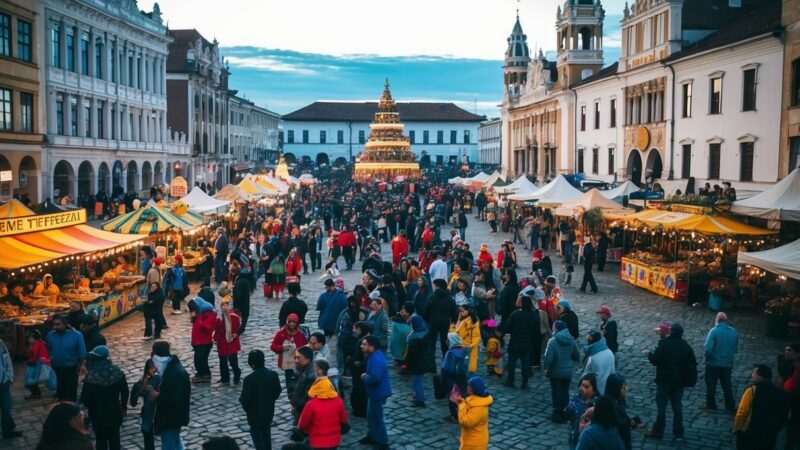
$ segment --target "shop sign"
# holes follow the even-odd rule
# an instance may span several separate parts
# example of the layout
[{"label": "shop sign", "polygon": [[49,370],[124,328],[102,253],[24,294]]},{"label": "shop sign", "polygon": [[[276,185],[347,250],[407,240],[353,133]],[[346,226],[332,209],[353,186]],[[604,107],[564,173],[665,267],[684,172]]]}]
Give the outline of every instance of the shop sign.
[{"label": "shop sign", "polygon": [[182,177],[178,176],[173,178],[171,185],[170,196],[173,197],[183,197],[187,195],[188,191],[188,182]]},{"label": "shop sign", "polygon": [[59,213],[10,218],[0,219],[0,236],[5,236],[56,229],[82,224],[86,222],[86,209],[78,209]]},{"label": "shop sign", "polygon": [[700,215],[704,215],[709,212],[708,208],[703,206],[682,204],[673,204],[668,208],[674,212],[680,212]]},{"label": "shop sign", "polygon": [[626,258],[622,258],[621,264],[620,277],[621,280],[668,298],[674,299],[676,294],[677,274],[675,271],[657,267],[648,266]]},{"label": "shop sign", "polygon": [[5,171],[0,171],[0,182],[11,182],[13,178],[13,172],[10,170],[3,170]]}]

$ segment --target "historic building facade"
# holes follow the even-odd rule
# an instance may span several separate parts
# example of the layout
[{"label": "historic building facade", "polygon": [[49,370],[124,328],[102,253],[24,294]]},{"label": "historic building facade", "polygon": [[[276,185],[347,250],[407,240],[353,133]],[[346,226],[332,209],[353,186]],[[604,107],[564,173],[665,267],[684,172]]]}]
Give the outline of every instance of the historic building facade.
[{"label": "historic building facade", "polygon": [[252,101],[236,96],[236,91],[231,91],[229,98],[229,110],[230,118],[228,130],[230,144],[234,162],[230,166],[230,180],[235,181],[238,175],[255,171],[267,165],[276,165],[279,156],[278,135],[280,115],[265,108],[256,106]]},{"label": "historic building facade", "polygon": [[76,199],[102,191],[109,193],[148,191],[151,185],[166,182],[172,177],[173,168],[187,165],[190,156],[185,141],[169,132],[167,126],[166,76],[167,47],[170,41],[157,4],[150,13],[141,12],[134,0],[85,1],[81,0],[40,0],[37,4],[41,64],[44,84],[41,93],[45,105],[47,142],[41,168],[43,197],[70,194]]},{"label": "historic building facade", "polygon": [[784,29],[783,39],[785,43],[783,65],[783,77],[781,107],[781,127],[779,163],[779,177],[784,176],[800,165],[800,2],[793,0],[783,0],[781,22]]},{"label": "historic building facade", "polygon": [[0,202],[8,201],[14,195],[36,202],[41,200],[42,180],[38,173],[42,166],[42,137],[44,133],[44,123],[40,106],[39,38],[35,31],[40,22],[36,16],[34,0],[10,0],[0,3]]},{"label": "historic building facade", "polygon": [[[284,150],[287,162],[305,160],[320,165],[337,165],[355,161],[355,157],[360,154],[370,134],[370,125],[378,108],[378,102],[315,102],[310,105],[283,116]],[[397,109],[412,148],[421,165],[459,163],[466,155],[472,163],[477,160],[478,140],[478,128],[484,117],[469,112],[451,103],[435,103],[397,102]]]},{"label": "historic building facade", "polygon": [[480,165],[495,165],[500,166],[502,158],[502,122],[499,117],[480,123],[478,132],[479,136],[478,141],[478,150],[477,163]]},{"label": "historic building facade", "polygon": [[228,82],[229,72],[222,59],[217,41],[209,42],[195,29],[182,30],[168,30],[171,41],[166,64],[166,97],[168,109],[167,122],[170,129],[186,139],[191,149],[192,163],[187,169],[186,178],[193,184],[197,183],[216,184],[219,188],[230,181],[230,168],[234,158],[229,145],[229,99]]}]

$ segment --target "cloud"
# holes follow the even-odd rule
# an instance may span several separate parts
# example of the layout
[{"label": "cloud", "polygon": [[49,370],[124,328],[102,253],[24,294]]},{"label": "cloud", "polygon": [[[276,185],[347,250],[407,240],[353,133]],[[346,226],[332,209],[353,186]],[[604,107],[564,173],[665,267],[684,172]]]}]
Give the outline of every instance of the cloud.
[{"label": "cloud", "polygon": [[276,72],[284,72],[310,76],[319,74],[315,70],[281,61],[275,58],[257,57],[247,57],[229,56],[225,59],[235,67],[255,69]]}]

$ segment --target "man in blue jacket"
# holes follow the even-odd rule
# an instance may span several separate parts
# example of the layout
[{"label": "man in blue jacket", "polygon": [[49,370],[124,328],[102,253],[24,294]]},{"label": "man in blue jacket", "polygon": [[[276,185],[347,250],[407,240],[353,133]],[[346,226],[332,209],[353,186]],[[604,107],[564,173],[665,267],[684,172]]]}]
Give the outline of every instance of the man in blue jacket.
[{"label": "man in blue jacket", "polygon": [[79,371],[85,370],[85,358],[87,354],[83,334],[69,327],[66,320],[63,316],[55,316],[53,320],[53,330],[48,333],[46,337],[47,346],[50,354],[52,367],[56,374],[58,381],[56,396],[60,401],[77,401],[78,378]]},{"label": "man in blue jacket", "polygon": [[326,337],[330,337],[335,334],[337,321],[341,312],[347,308],[347,296],[335,287],[335,282],[331,279],[327,279],[324,284],[326,289],[320,295],[315,309],[320,312],[318,319],[318,327],[323,330]]},{"label": "man in blue jacket", "polygon": [[361,376],[364,383],[368,400],[367,412],[368,428],[368,434],[358,442],[365,445],[372,445],[381,450],[389,449],[383,409],[387,398],[392,395],[389,379],[389,373],[385,355],[381,349],[380,339],[370,335],[361,340],[361,349],[367,359],[366,370]]},{"label": "man in blue jacket", "polygon": [[713,411],[717,409],[716,402],[716,385],[718,379],[722,386],[726,410],[730,413],[735,413],[736,407],[733,395],[731,381],[731,374],[734,362],[734,358],[738,348],[738,338],[737,331],[729,324],[727,315],[723,312],[719,312],[716,317],[715,326],[710,330],[704,345],[704,351],[706,366],[705,370],[706,392],[706,403],[698,409],[705,411]]}]

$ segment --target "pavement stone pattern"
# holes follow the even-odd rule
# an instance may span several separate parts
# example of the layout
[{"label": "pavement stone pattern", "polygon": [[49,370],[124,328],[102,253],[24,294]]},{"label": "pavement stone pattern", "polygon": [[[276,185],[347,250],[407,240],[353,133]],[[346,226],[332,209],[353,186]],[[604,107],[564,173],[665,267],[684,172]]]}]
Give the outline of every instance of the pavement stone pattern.
[{"label": "pavement stone pattern", "polygon": [[[673,441],[671,434],[672,413],[668,407],[665,436],[663,440],[644,439],[644,426],[633,431],[634,449],[732,449],[736,445],[731,430],[733,417],[722,412],[701,412],[697,409],[706,400],[701,346],[716,317],[703,306],[693,307],[668,300],[619,281],[618,264],[608,263],[605,272],[595,273],[599,294],[584,294],[577,291],[582,275],[582,266],[577,266],[572,286],[561,288],[579,316],[582,336],[598,324],[596,310],[602,304],[610,306],[620,327],[620,350],[617,355],[617,370],[626,377],[629,388],[628,411],[631,416],[639,415],[649,428],[656,416],[654,379],[655,369],[642,355],[642,350],[656,346],[657,337],[652,329],[660,322],[681,322],[685,328],[685,337],[694,349],[700,364],[700,375],[697,386],[684,394],[685,442]],[[490,411],[490,449],[567,449],[567,425],[556,425],[548,420],[551,405],[549,383],[538,369],[531,380],[529,391],[507,388],[498,377],[486,380],[494,401]],[[391,381],[394,394],[386,404],[386,418],[391,448],[405,450],[458,448],[460,427],[440,420],[447,414],[446,400],[433,400],[432,376],[428,374],[426,386],[427,408],[412,408],[410,378],[393,372]],[[243,449],[252,448],[245,416],[238,402],[241,387],[213,383],[192,385],[191,424],[182,430],[186,449],[198,449],[207,437],[222,435],[234,436]],[[773,365],[785,342],[765,337],[763,314],[758,311],[725,309],[740,335],[740,347],[733,373],[734,392],[737,398],[748,384],[752,365],[759,362]],[[103,331],[108,340],[112,360],[123,368],[130,385],[137,380],[150,353],[151,342],[142,342],[143,320],[139,312],[110,326]],[[24,401],[24,362],[16,364],[16,380],[12,387],[13,415],[24,436],[12,441],[0,439],[0,449],[33,449],[38,442],[43,422],[52,399],[46,388],[42,399]],[[267,366],[273,369],[277,367],[276,356],[268,347],[276,330],[280,301],[263,299],[259,283],[251,302],[251,313],[239,360],[245,377],[250,371],[246,364],[246,354],[252,349],[262,349],[267,356]],[[166,314],[170,328],[163,334],[189,372],[193,374],[189,314],[177,316]],[[495,255],[508,233],[491,234],[487,223],[472,219],[467,230],[467,240],[476,249],[484,242]],[[273,430],[273,444],[276,449],[288,441],[292,425],[290,407],[284,392],[277,404]],[[318,272],[303,277],[301,298],[310,306],[307,321],[313,332],[316,328],[315,300],[324,289]],[[129,409],[122,428],[122,449],[143,449],[137,409]],[[366,432],[366,419],[351,418],[352,431],[343,438],[342,448],[367,448],[356,443]],[[527,273],[531,263],[531,253],[518,245],[519,275]],[[343,271],[346,288],[351,289],[360,280],[360,271]],[[569,396],[575,395],[582,368],[576,365]],[[219,377],[218,361],[214,349],[210,361],[214,381]],[[560,258],[551,250],[555,273],[561,269]],[[382,244],[383,258],[391,258],[389,244]],[[483,374],[483,353],[481,349],[478,374]],[[722,405],[722,387],[718,387],[718,404]],[[442,236],[450,236],[448,229],[442,231]]]}]

